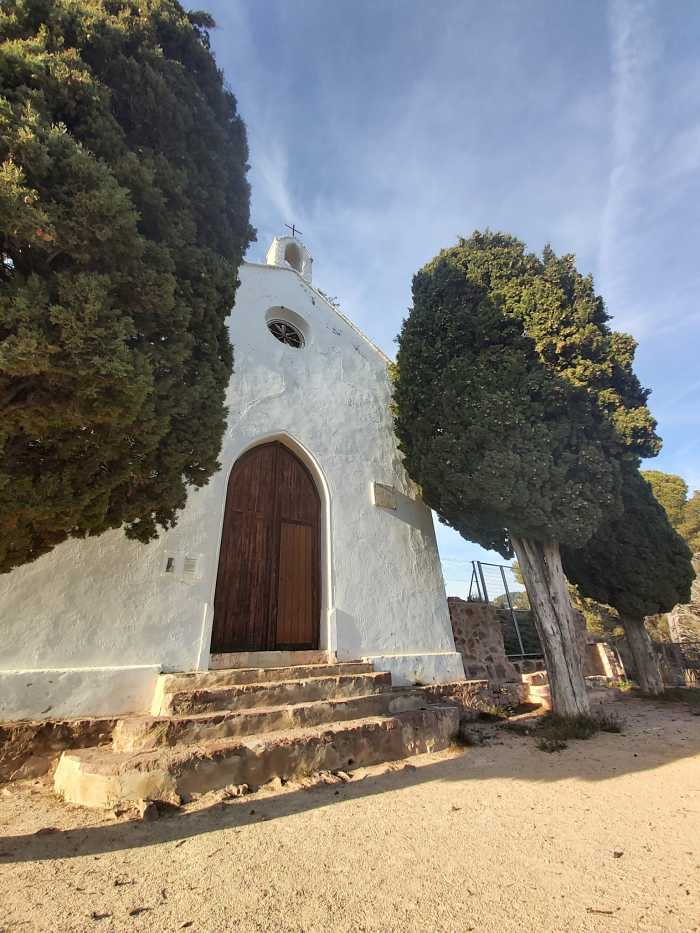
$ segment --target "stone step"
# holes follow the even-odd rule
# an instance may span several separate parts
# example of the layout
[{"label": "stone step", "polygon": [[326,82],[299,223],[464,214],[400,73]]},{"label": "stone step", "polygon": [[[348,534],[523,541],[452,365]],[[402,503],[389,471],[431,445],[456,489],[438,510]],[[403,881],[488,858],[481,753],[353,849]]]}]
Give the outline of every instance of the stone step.
[{"label": "stone step", "polygon": [[372,663],[355,661],[321,664],[266,668],[234,668],[176,673],[161,674],[157,680],[151,714],[156,715],[160,714],[163,695],[179,692],[243,684],[298,680],[313,677],[368,673],[373,673]]},{"label": "stone step", "polygon": [[359,674],[348,674],[281,681],[231,685],[198,690],[184,690],[163,694],[160,710],[160,715],[176,715],[277,706],[334,698],[340,698],[381,692],[391,687],[391,675],[387,672],[371,672]]},{"label": "stone step", "polygon": [[546,710],[551,709],[551,692],[548,683],[527,684],[526,695],[526,701],[530,703],[535,703],[541,705]]},{"label": "stone step", "polygon": [[531,685],[543,685],[548,683],[548,676],[546,670],[540,670],[527,673],[521,675],[522,682]]},{"label": "stone step", "polygon": [[396,713],[428,706],[437,701],[430,699],[422,689],[395,688],[383,692],[345,698],[332,698],[298,704],[172,716],[133,716],[118,721],[113,733],[112,749],[116,752],[131,752],[168,746],[192,744],[288,729],[311,727],[329,723]]},{"label": "stone step", "polygon": [[141,799],[175,801],[184,796],[219,789],[229,785],[247,784],[252,790],[278,777],[286,781],[322,770],[346,770],[447,748],[458,732],[459,712],[454,706],[433,706],[428,708],[405,711],[389,717],[364,718],[307,729],[296,729],[193,745],[122,754],[99,748],[63,752],[55,774],[55,789],[68,802],[85,806],[106,808]]},{"label": "stone step", "polygon": [[[545,708],[551,708],[551,691],[546,670],[521,676],[526,689],[528,701],[541,703]],[[608,678],[603,677],[587,676],[585,680],[589,702],[593,704],[602,700],[614,698],[618,691],[607,686]]]},{"label": "stone step", "polygon": [[233,668],[264,668],[285,667],[297,665],[310,665],[328,663],[334,661],[335,654],[324,650],[287,651],[262,651],[210,654],[210,669]]}]

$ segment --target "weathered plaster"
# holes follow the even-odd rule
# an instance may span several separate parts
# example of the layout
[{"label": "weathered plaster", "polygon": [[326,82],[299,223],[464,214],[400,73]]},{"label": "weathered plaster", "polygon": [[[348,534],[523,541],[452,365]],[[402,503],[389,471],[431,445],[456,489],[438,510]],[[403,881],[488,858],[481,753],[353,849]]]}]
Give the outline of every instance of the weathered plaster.
[{"label": "weathered plaster", "polygon": [[[192,490],[177,526],[149,545],[128,541],[120,530],[93,539],[68,541],[37,561],[0,578],[0,671],[65,669],[77,672],[94,689],[80,688],[81,709],[69,712],[75,687],[66,679],[66,692],[51,703],[67,715],[110,715],[117,700],[106,698],[104,685],[127,666],[144,665],[171,671],[207,667],[218,553],[228,475],[236,459],[250,446],[278,437],[306,461],[317,481],[323,505],[323,609],[320,647],[336,652],[339,659],[390,657],[401,680],[442,681],[463,677],[461,661],[455,652],[431,515],[403,471],[392,427],[386,358],[296,272],[285,265],[244,264],[230,329],[235,349],[235,370],[227,395],[229,419],[220,457],[222,468],[203,489]],[[266,312],[282,306],[304,320],[306,342],[303,349],[293,349],[275,340],[266,327]],[[374,482],[395,490],[396,509],[381,508],[373,503]],[[48,701],[15,698],[22,715],[40,716]],[[149,707],[132,693],[133,711]],[[186,573],[186,558],[196,559],[196,572]],[[165,573],[168,557],[173,558],[173,572]],[[101,669],[102,673],[84,673],[86,668]]]},{"label": "weathered plaster", "polygon": [[464,669],[459,654],[449,651],[434,653],[425,652],[416,654],[374,655],[365,656],[364,660],[371,662],[377,671],[389,671],[392,676],[392,682],[395,686],[437,684],[459,681],[464,679]]},{"label": "weathered plaster", "polygon": [[159,666],[132,666],[126,667],[0,671],[0,720],[37,719],[56,719],[85,716],[114,716],[149,708],[160,670]]}]

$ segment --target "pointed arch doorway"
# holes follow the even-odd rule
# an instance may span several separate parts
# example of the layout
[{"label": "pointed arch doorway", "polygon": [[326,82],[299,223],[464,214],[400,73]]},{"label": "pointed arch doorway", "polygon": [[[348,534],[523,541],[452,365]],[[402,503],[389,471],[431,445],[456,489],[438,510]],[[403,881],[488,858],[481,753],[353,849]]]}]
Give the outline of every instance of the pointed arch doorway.
[{"label": "pointed arch doorway", "polygon": [[243,454],[233,467],[229,478],[217,577],[211,652],[216,653],[248,651],[316,649],[319,643],[321,600],[321,502],[317,487],[309,470],[293,452],[279,441],[256,446]]}]

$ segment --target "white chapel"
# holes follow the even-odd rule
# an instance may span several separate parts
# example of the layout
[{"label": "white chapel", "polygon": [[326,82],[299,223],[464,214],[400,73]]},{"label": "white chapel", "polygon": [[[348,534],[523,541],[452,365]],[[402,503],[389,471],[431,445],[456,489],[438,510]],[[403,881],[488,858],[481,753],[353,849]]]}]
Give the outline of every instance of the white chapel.
[{"label": "white chapel", "polygon": [[87,540],[69,540],[47,555],[0,578],[0,720],[122,715],[148,711],[159,674],[220,668],[240,654],[261,665],[286,656],[368,661],[399,685],[441,683],[465,679],[462,661],[455,649],[431,514],[403,469],[392,425],[387,357],[313,286],[311,254],[296,237],[277,237],[270,246],[265,263],[244,262],[239,273],[241,282],[229,321],[236,362],[227,395],[228,422],[220,455],[221,469],[204,488],[192,491],[176,526],[148,545],[128,540],[120,530]]}]

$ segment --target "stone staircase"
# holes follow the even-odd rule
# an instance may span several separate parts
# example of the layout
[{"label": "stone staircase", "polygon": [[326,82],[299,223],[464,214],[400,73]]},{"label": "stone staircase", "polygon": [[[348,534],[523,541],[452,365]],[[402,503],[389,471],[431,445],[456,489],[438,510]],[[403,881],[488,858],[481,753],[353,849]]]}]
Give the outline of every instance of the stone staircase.
[{"label": "stone staircase", "polygon": [[[522,674],[522,680],[525,687],[525,698],[527,702],[539,704],[544,710],[551,710],[551,693],[546,670],[541,670]],[[608,685],[609,678],[597,676],[585,676],[589,701],[592,707],[597,707],[609,701],[618,699],[621,693]]]},{"label": "stone staircase", "polygon": [[393,688],[390,673],[375,672],[371,664],[362,662],[295,664],[277,667],[245,667],[160,675],[150,716],[129,716],[117,722],[111,746],[64,751],[55,774],[55,789],[66,801],[84,806],[110,808],[142,800],[178,803],[192,795],[243,783],[253,789],[277,777],[285,781],[319,771],[347,770],[446,748],[459,730],[459,707],[437,700],[421,688]]},{"label": "stone staircase", "polygon": [[547,710],[551,709],[551,693],[549,685],[547,672],[543,669],[522,674],[522,681],[525,686],[525,694],[526,702],[538,704]]}]

